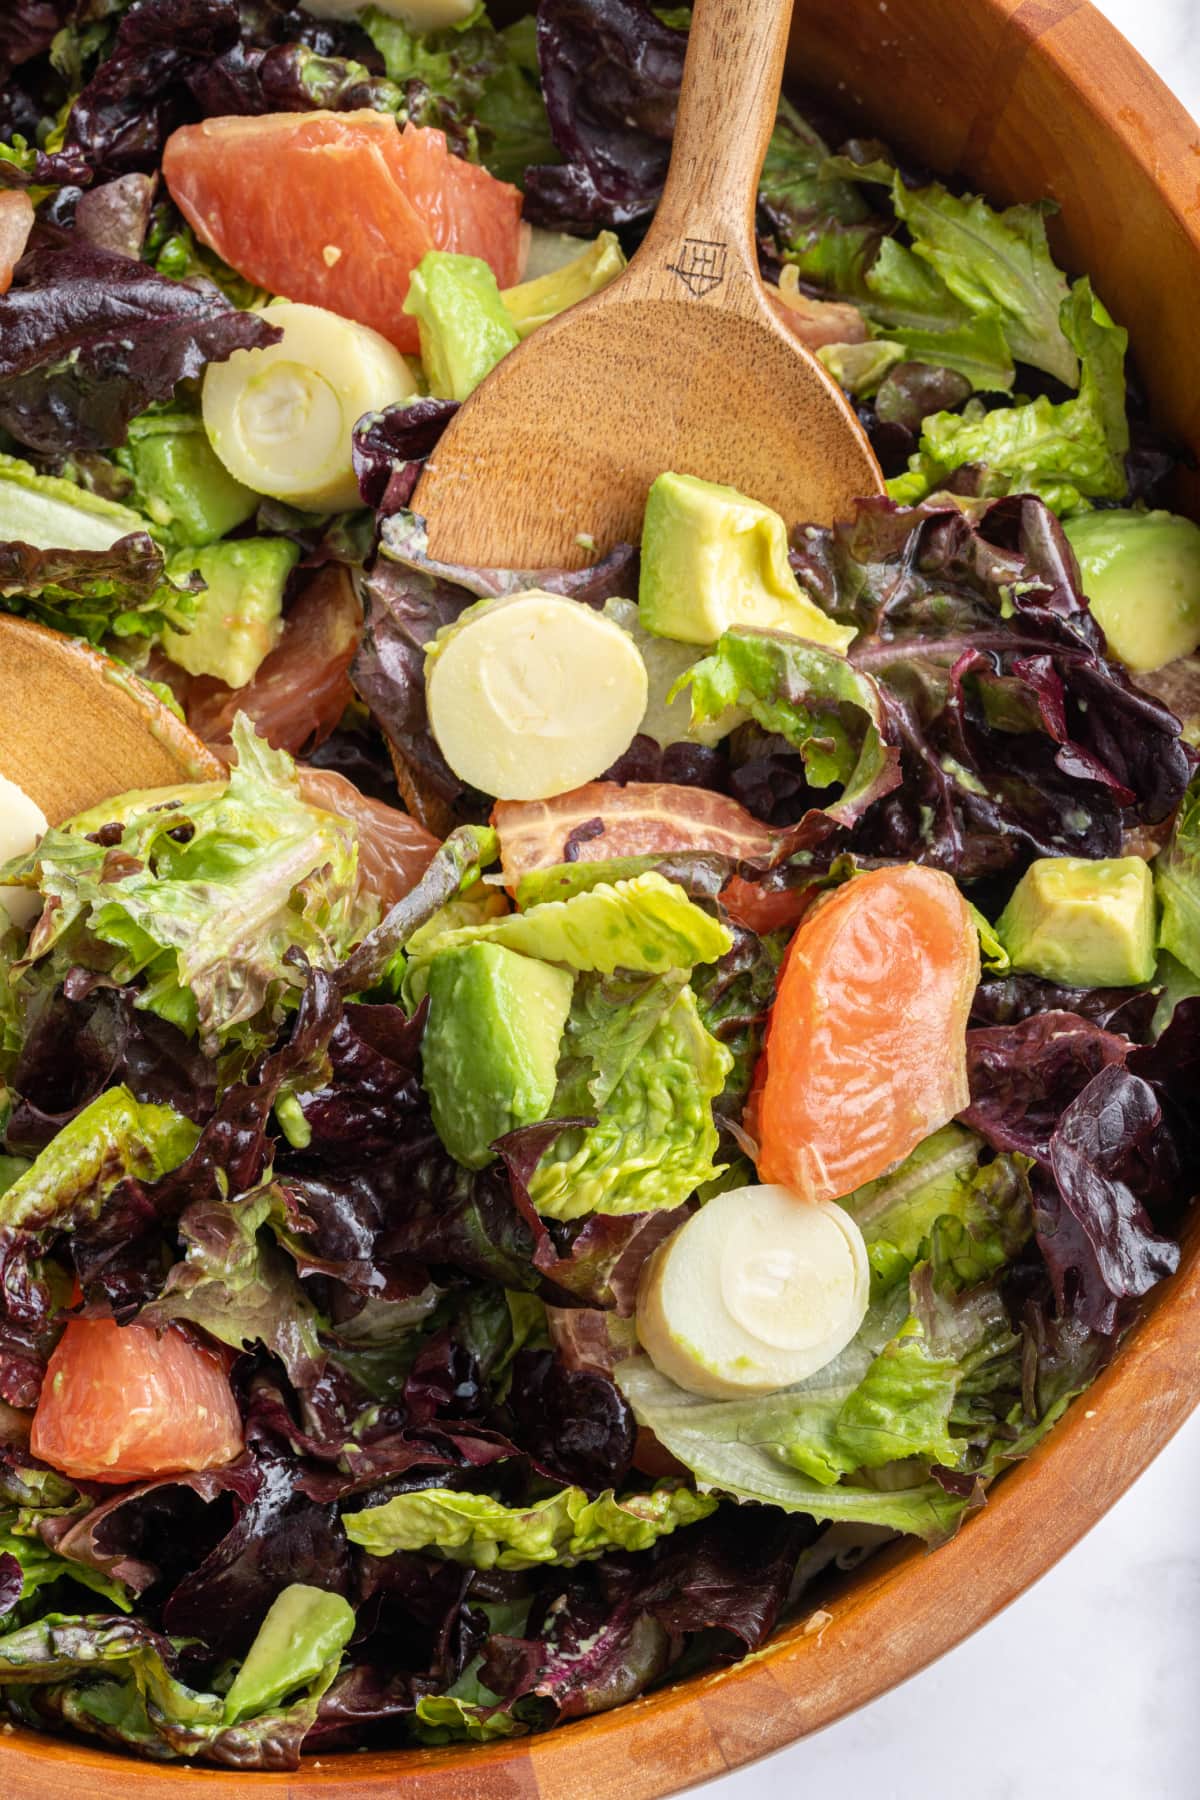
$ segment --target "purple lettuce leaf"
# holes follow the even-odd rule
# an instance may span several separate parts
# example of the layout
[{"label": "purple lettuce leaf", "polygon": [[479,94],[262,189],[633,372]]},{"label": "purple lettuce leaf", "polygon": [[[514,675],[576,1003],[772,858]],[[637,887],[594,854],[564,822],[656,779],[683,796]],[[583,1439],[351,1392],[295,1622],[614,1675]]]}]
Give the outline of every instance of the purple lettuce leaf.
[{"label": "purple lettuce leaf", "polygon": [[121,445],[131,418],[155,401],[168,400],[180,379],[199,377],[209,362],[226,360],[235,350],[263,347],[278,341],[281,334],[263,318],[235,310],[215,286],[206,281],[175,281],[155,273],[141,262],[66,239],[37,246],[22,259],[12,288],[0,301],[0,424],[22,443],[43,454]]},{"label": "purple lettuce leaf", "polygon": [[0,1556],[0,1617],[10,1613],[20,1600],[24,1584],[24,1575],[21,1565],[15,1556],[8,1552],[2,1552]]},{"label": "purple lettuce leaf", "polygon": [[261,1483],[261,1472],[249,1457],[219,1469],[178,1475],[121,1489],[81,1512],[44,1516],[37,1525],[42,1540],[60,1555],[90,1567],[152,1601],[154,1594],[168,1592],[220,1542],[232,1525],[232,1505],[251,1503]]},{"label": "purple lettuce leaf", "polygon": [[1179,1267],[1179,1246],[1155,1232],[1149,1212],[1171,1198],[1180,1173],[1173,1138],[1163,1127],[1163,1113],[1151,1084],[1116,1064],[1103,1068],[1065,1111],[1048,1146],[1055,1191],[1042,1190],[1038,1197],[1036,1221],[1039,1246],[1050,1269],[1060,1309],[1103,1335],[1117,1332],[1130,1317],[1130,1305]]},{"label": "purple lettuce leaf", "polygon": [[63,600],[99,600],[118,595],[123,609],[135,607],[152,599],[164,580],[164,559],[161,547],[145,532],[138,531],[118,539],[109,549],[42,548],[16,540],[0,543],[0,590],[7,595],[45,596],[44,609],[50,617]]},{"label": "purple lettuce leaf", "polygon": [[967,1030],[967,1057],[972,1103],[962,1116],[998,1152],[1023,1152],[1046,1166],[1050,1161],[1050,1141],[1063,1114],[1103,1068],[1124,1062],[1130,1047],[1127,1040],[1067,1011],[1034,1012],[1016,1024]]},{"label": "purple lettuce leaf", "polygon": [[552,1476],[567,1485],[577,1485],[593,1493],[622,1486],[631,1469],[637,1429],[627,1402],[612,1381],[593,1372],[568,1368],[551,1350],[521,1350],[514,1359],[508,1405],[514,1424],[513,1438]]},{"label": "purple lettuce leaf", "polygon": [[1020,973],[982,981],[972,1001],[971,1024],[977,1027],[1009,1026],[1040,1012],[1068,1012],[1140,1044],[1149,1038],[1158,998],[1156,989],[1122,988],[1080,988],[1064,986],[1034,975]]},{"label": "purple lettuce leaf", "polygon": [[647,735],[638,733],[617,761],[599,778],[620,783],[657,782],[725,791],[728,785],[725,758],[719,749],[680,741],[663,746]]},{"label": "purple lettuce leaf", "polygon": [[534,224],[586,235],[602,227],[626,224],[650,213],[658,201],[668,162],[688,35],[662,22],[642,0],[542,0],[538,10],[538,59],[551,131],[564,163],[526,170],[526,215]]},{"label": "purple lettuce leaf", "polygon": [[904,510],[883,499],[863,502],[853,523],[794,533],[792,562],[803,584],[833,616],[860,629],[849,657],[882,686],[891,738],[901,745],[904,785],[871,809],[851,839],[856,852],[888,858],[916,857],[966,880],[1017,872],[1036,855],[1120,855],[1126,830],[1164,825],[1183,796],[1193,759],[1172,713],[1138,689],[1104,654],[1103,636],[1086,607],[1071,553],[1057,521],[1037,499],[1016,497],[964,509],[942,502]]},{"label": "purple lettuce leaf", "polygon": [[115,1187],[98,1219],[73,1233],[69,1243],[71,1258],[91,1311],[126,1317],[161,1293],[169,1266],[177,1259],[176,1223],[194,1205],[246,1194],[258,1185],[266,1172],[274,1141],[269,1132],[272,1109],[284,1083],[318,1069],[341,1006],[334,976],[316,969],[310,972],[287,1043],[264,1059],[251,1078],[228,1086],[186,1160],[156,1183],[146,1184],[130,1176]]},{"label": "purple lettuce leaf", "polygon": [[1181,1161],[1180,1180],[1176,1206],[1155,1214],[1156,1222],[1174,1227],[1200,1185],[1200,1116],[1195,1099],[1200,1087],[1200,999],[1190,998],[1178,1002],[1165,1029],[1152,1045],[1141,1046],[1131,1053],[1128,1066],[1132,1073],[1148,1082],[1153,1088],[1172,1133]]},{"label": "purple lettuce leaf", "polygon": [[69,1296],[69,1286],[61,1277],[55,1280],[53,1266],[40,1262],[40,1244],[32,1234],[10,1228],[0,1229],[0,1400],[23,1411],[36,1407],[48,1360],[62,1332],[61,1310]]},{"label": "purple lettuce leaf", "polygon": [[366,415],[355,427],[352,439],[352,462],[364,504],[386,515],[408,507],[424,464],[460,404],[456,401],[429,397],[386,407],[383,411]]},{"label": "purple lettuce leaf", "polygon": [[761,1510],[750,1532],[744,1511],[728,1507],[645,1554],[607,1556],[590,1567],[548,1572],[530,1617],[530,1636],[519,1639],[498,1635],[488,1641],[480,1673],[483,1681],[515,1717],[527,1724],[542,1725],[605,1710],[632,1698],[666,1670],[695,1635],[703,1633],[709,1655],[729,1659],[760,1648],[774,1628],[789,1591],[800,1552],[817,1533],[811,1522]]},{"label": "purple lettuce leaf", "polygon": [[169,132],[193,114],[187,105],[186,79],[240,43],[240,24],[235,0],[146,0],[123,17],[110,51],[72,106],[66,141],[83,152],[95,172],[111,177],[131,171],[155,171]]},{"label": "purple lettuce leaf", "polygon": [[324,1697],[305,1748],[310,1752],[337,1745],[360,1748],[365,1737],[387,1722],[412,1713],[420,1696],[448,1689],[481,1647],[487,1631],[482,1614],[468,1603],[473,1591],[488,1580],[456,1563],[399,1551],[382,1560],[364,1552],[358,1558],[356,1604],[358,1623],[348,1662]]},{"label": "purple lettuce leaf", "polygon": [[671,1644],[667,1630],[631,1596],[614,1607],[586,1574],[566,1570],[556,1600],[557,1610],[545,1623],[542,1636],[522,1640],[497,1634],[488,1640],[480,1673],[484,1686],[504,1698],[504,1709],[526,1726],[542,1727],[624,1705],[665,1672],[670,1662]]},{"label": "purple lettuce leaf", "polygon": [[99,249],[134,258],[141,255],[149,226],[155,185],[154,177],[138,172],[131,172],[103,183],[82,194],[76,204],[74,218],[75,229]]},{"label": "purple lettuce leaf", "polygon": [[1172,1081],[1188,1084],[1187,1014],[1172,1045],[1137,1048],[1126,1038],[1065,1010],[1030,1014],[1015,1024],[968,1030],[967,1045],[972,1104],[962,1116],[996,1151],[1027,1154],[1038,1166],[1033,1178],[1036,1238],[1052,1279],[1059,1316],[1103,1337],[1113,1337],[1129,1322],[1133,1304],[1178,1265],[1178,1246],[1159,1234],[1159,1222],[1176,1223],[1182,1182],[1181,1129],[1166,1121],[1157,1086],[1135,1069],[1138,1063],[1168,1092]]},{"label": "purple lettuce leaf", "polygon": [[494,1464],[526,1468],[511,1440],[476,1416],[429,1417],[415,1424],[405,1399],[380,1405],[332,1363],[296,1402],[284,1394],[282,1386],[265,1375],[256,1378],[251,1394],[248,1427],[252,1438],[291,1458],[298,1492],[323,1506],[368,1493],[374,1500],[422,1486],[455,1486],[474,1470],[488,1470],[491,1483]]},{"label": "purple lettuce leaf", "polygon": [[350,1550],[334,1507],[316,1504],[297,1490],[296,1471],[286,1459],[271,1457],[258,1448],[261,1481],[255,1496],[243,1506],[232,1530],[173,1589],[163,1608],[164,1626],[174,1635],[199,1637],[214,1658],[245,1653],[275,1596],[293,1582],[303,1582],[348,1596],[354,1587]]},{"label": "purple lettuce leaf", "polygon": [[156,169],[167,137],[176,126],[204,116],[369,107],[397,113],[404,105],[404,92],[393,83],[374,77],[356,60],[345,61],[346,54],[371,50],[367,39],[354,28],[316,20],[301,9],[269,0],[143,0],[123,16],[110,50],[74,102],[69,117],[67,147],[82,153],[93,171],[106,177]]},{"label": "purple lettuce leaf", "polygon": [[71,971],[63,987],[39,998],[9,1083],[15,1097],[4,1140],[12,1152],[33,1157],[74,1117],[112,1083],[124,1083],[138,1101],[167,1104],[199,1123],[211,1115],[216,1099],[216,1071],[191,1040],[163,1019],[134,1007],[135,991],[103,987],[81,971]]},{"label": "purple lettuce leaf", "polygon": [[9,0],[0,19],[0,86],[10,76],[13,69],[48,51],[55,35],[67,23],[74,8],[75,0]]}]

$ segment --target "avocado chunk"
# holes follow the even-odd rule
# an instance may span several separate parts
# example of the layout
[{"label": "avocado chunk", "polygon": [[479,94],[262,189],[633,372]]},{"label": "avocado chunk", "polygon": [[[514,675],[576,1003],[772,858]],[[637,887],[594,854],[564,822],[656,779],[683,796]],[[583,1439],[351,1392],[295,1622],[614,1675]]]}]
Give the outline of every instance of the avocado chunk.
[{"label": "avocado chunk", "polygon": [[341,1595],[297,1582],[283,1589],[272,1603],[225,1698],[225,1720],[231,1725],[262,1713],[298,1689],[309,1686],[332,1660],[339,1658],[355,1628],[355,1611]]},{"label": "avocado chunk", "polygon": [[559,1048],[573,993],[571,973],[487,941],[437,952],[429,968],[429,1015],[422,1046],[424,1085],[429,1096],[435,1128],[449,1152],[464,1166],[482,1169],[492,1158],[491,1143],[510,1131],[546,1117],[555,1093]]},{"label": "avocado chunk", "polygon": [[259,496],[234,478],[226,469],[210,445],[200,419],[184,415],[149,422],[153,427],[133,436],[127,455],[140,503],[155,523],[181,545],[202,546],[212,543],[252,517],[259,503]]},{"label": "avocado chunk", "polygon": [[1138,856],[1113,859],[1046,858],[1035,861],[1023,876],[996,924],[996,931],[1014,967],[1069,986],[1092,987],[1133,985],[1150,981],[1155,973],[1156,922],[1153,882],[1149,866]]},{"label": "avocado chunk", "polygon": [[283,593],[288,576],[299,558],[299,547],[284,538],[247,539],[216,543],[199,549],[181,552],[168,563],[168,573],[177,580],[197,571],[207,585],[198,598],[198,611],[189,632],[164,631],[162,643],[168,657],[191,674],[214,676],[236,689],[248,683],[281,636]]},{"label": "avocado chunk", "polygon": [[1105,632],[1111,654],[1135,672],[1148,672],[1191,653],[1200,645],[1200,528],[1192,520],[1164,511],[1140,512],[1118,509],[1086,513],[1065,523],[1064,529],[1081,567],[1083,589],[1093,614]]},{"label": "avocado chunk", "polygon": [[643,526],[639,605],[642,625],[647,631],[688,643],[710,645],[734,625],[780,630],[843,653],[856,633],[830,620],[802,591],[789,565],[786,525],[779,514],[732,488],[671,472],[659,475],[649,491]]},{"label": "avocado chunk", "polygon": [[463,401],[519,340],[517,328],[505,307],[493,271],[483,259],[447,252],[428,251],[413,274],[403,311],[417,318],[422,362],[431,395]]},{"label": "avocado chunk", "polygon": [[604,231],[579,254],[563,265],[501,292],[502,302],[521,339],[569,307],[606,287],[627,265],[618,239],[612,231]]},{"label": "avocado chunk", "polygon": [[81,551],[107,551],[123,537],[148,530],[148,521],[132,509],[92,493],[63,478],[40,475],[29,463],[0,453],[0,543],[21,542],[39,549],[65,549]]}]

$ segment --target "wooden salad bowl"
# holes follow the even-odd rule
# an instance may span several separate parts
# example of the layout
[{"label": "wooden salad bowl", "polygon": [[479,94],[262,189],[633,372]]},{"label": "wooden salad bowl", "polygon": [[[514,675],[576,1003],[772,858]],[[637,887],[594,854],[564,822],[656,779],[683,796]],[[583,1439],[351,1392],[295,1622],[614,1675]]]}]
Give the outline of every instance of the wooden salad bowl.
[{"label": "wooden salad bowl", "polygon": [[[123,1800],[251,1800],[257,1795],[328,1800],[651,1800],[724,1773],[831,1723],[917,1672],[986,1622],[1054,1564],[1116,1502],[1200,1400],[1200,1231],[1188,1230],[1180,1273],[1160,1286],[1115,1362],[1027,1462],[1005,1476],[954,1540],[930,1555],[918,1544],[897,1545],[814,1597],[759,1657],[664,1688],[607,1714],[494,1746],[324,1755],[290,1775],[259,1775],[186,1767],[158,1768],[115,1753],[4,1727],[0,1742],[0,1792],[6,1800],[66,1800],[121,1795]],[[887,0],[799,0],[790,57],[797,85],[822,93],[856,124],[940,172],[961,174],[998,202],[1053,196],[1064,208],[1050,233],[1068,270],[1090,273],[1113,314],[1128,327],[1155,418],[1189,448],[1200,449],[1200,359],[1195,350],[1196,295],[1200,292],[1200,131],[1123,38],[1084,0]],[[1200,512],[1200,489],[1178,503]]]}]

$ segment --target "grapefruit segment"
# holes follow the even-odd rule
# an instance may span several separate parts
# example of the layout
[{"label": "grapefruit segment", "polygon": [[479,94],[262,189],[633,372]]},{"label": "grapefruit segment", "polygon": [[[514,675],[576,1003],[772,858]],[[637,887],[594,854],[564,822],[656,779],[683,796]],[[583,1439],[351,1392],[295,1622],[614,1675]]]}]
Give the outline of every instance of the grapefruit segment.
[{"label": "grapefruit segment", "polygon": [[35,211],[29,196],[24,190],[11,189],[0,191],[0,296],[8,292],[16,264],[22,256],[35,219]]},{"label": "grapefruit segment", "polygon": [[51,1356],[33,1424],[30,1445],[37,1458],[73,1478],[116,1484],[221,1466],[233,1460],[243,1448],[242,1420],[219,1359],[170,1327],[161,1335],[152,1327],[135,1323],[121,1327],[112,1319],[72,1319]]},{"label": "grapefruit segment", "polygon": [[490,263],[501,289],[519,280],[522,242],[520,191],[450,153],[442,131],[406,125],[401,132],[392,116],[366,110],[214,118],[175,130],[165,146],[161,168],[170,193],[198,237],[243,277],[282,297],[322,307],[372,327],[404,352],[418,349],[417,322],[402,312],[412,271],[430,248],[478,256]]},{"label": "grapefruit segment", "polygon": [[300,766],[298,772],[302,794],[306,802],[348,819],[358,831],[359,890],[377,898],[386,910],[415,887],[435,855],[440,843],[413,818],[397,808],[361,793],[347,778],[334,771]]},{"label": "grapefruit segment", "polygon": [[842,1196],[901,1162],[924,1139],[967,1106],[966,1024],[979,973],[978,940],[968,906],[950,876],[916,865],[904,865],[859,875],[815,906],[796,930],[783,965],[766,1037],[765,1070],[755,1102],[760,1181],[785,1185],[805,1199],[820,1201]]}]

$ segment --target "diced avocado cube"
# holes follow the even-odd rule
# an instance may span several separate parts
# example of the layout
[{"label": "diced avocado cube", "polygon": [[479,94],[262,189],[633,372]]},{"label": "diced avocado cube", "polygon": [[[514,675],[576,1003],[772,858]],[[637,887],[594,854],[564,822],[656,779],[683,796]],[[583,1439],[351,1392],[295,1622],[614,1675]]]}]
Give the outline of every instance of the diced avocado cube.
[{"label": "diced avocado cube", "polygon": [[1092,987],[1134,985],[1152,980],[1155,970],[1156,917],[1152,875],[1146,861],[1133,856],[1114,859],[1043,858],[1035,861],[1025,873],[996,924],[996,931],[1014,967],[1069,986]]},{"label": "diced avocado cube", "polygon": [[501,298],[521,340],[569,307],[606,287],[626,267],[626,259],[614,232],[605,231],[567,263],[502,292]]},{"label": "diced avocado cube", "polygon": [[236,689],[247,684],[282,633],[282,605],[286,580],[299,558],[299,547],[285,538],[249,538],[218,543],[177,554],[168,565],[168,573],[178,581],[197,570],[207,586],[198,597],[198,610],[191,629],[185,633],[168,630],[163,633],[163,647],[170,658],[191,674],[214,676]]},{"label": "diced avocado cube", "polygon": [[29,463],[0,453],[0,542],[22,542],[39,549],[66,549],[84,551],[108,551],[120,538],[149,529],[147,520],[132,509],[92,493],[63,478],[40,475]]},{"label": "diced avocado cube", "polygon": [[572,999],[573,975],[561,969],[486,941],[436,953],[429,970],[429,1014],[422,1046],[424,1084],[429,1097],[435,1128],[449,1152],[467,1167],[482,1168],[492,1159],[491,1143],[508,1132],[546,1117],[555,1093],[560,1042]]},{"label": "diced avocado cube", "polygon": [[786,526],[778,513],[732,488],[671,472],[660,475],[650,488],[643,525],[639,605],[642,625],[647,631],[689,643],[709,645],[734,625],[782,630],[842,653],[856,633],[832,621],[803,593],[789,564]]},{"label": "diced avocado cube", "polygon": [[283,1589],[273,1602],[227,1694],[225,1704],[226,1723],[234,1724],[262,1713],[297,1690],[308,1686],[333,1659],[340,1657],[355,1628],[355,1611],[342,1595],[297,1582]]},{"label": "diced avocado cube", "polygon": [[180,544],[205,547],[254,516],[260,497],[233,477],[214,452],[199,420],[187,419],[176,429],[149,432],[134,438],[128,449],[138,496],[150,517]]},{"label": "diced avocado cube", "polygon": [[463,401],[505,355],[519,343],[517,328],[506,310],[492,269],[481,258],[430,250],[415,269],[403,310],[418,320],[421,358],[430,391],[434,396]]},{"label": "diced avocado cube", "polygon": [[1200,643],[1200,528],[1189,519],[1164,511],[1141,512],[1115,509],[1087,513],[1067,522],[1064,528],[1081,568],[1083,590],[1107,639],[1110,652],[1134,672],[1148,672],[1195,651]]}]

